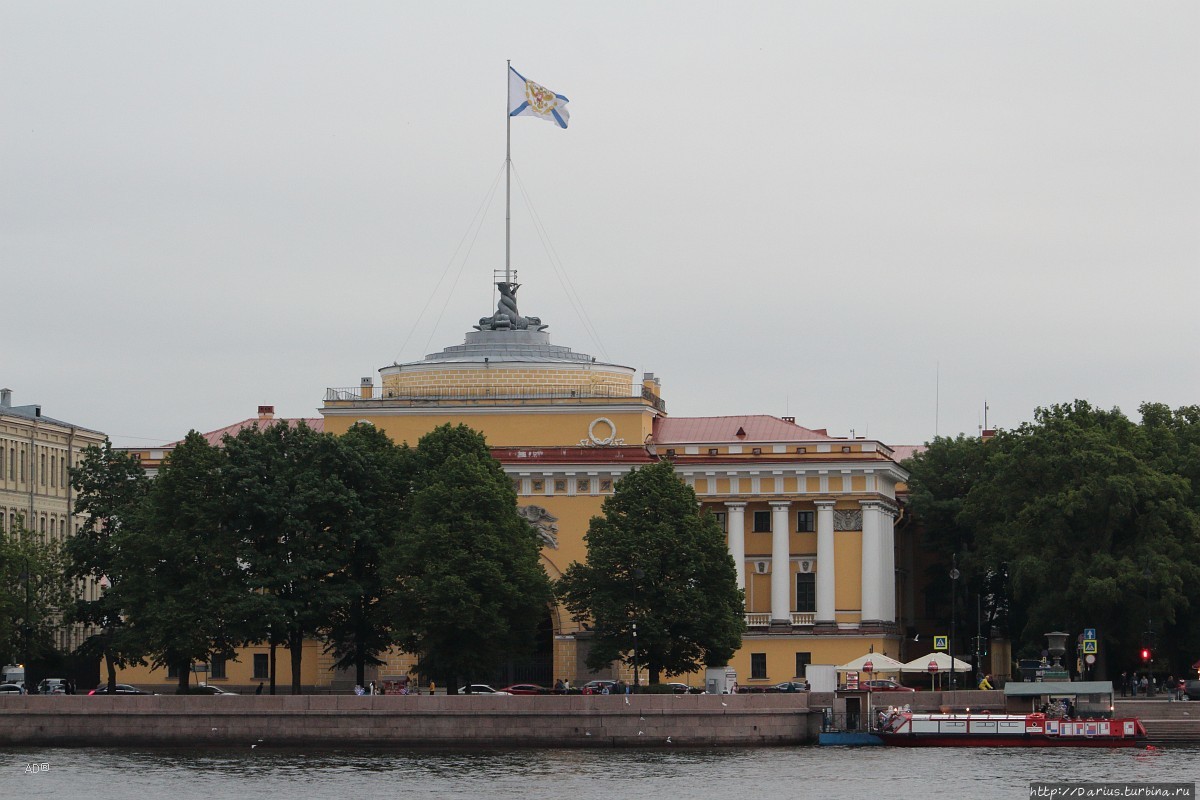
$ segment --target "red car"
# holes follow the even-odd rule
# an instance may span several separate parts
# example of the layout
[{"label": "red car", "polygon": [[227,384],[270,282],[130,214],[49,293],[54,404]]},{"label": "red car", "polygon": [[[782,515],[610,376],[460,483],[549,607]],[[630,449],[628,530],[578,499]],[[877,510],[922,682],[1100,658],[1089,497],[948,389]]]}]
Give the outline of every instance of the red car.
[{"label": "red car", "polygon": [[514,695],[540,695],[553,693],[550,689],[534,684],[516,684],[504,688],[499,691]]},{"label": "red car", "polygon": [[910,692],[915,692],[916,689],[904,686],[893,680],[887,679],[875,679],[860,682],[860,686],[865,689],[875,692],[887,692],[891,691]]}]

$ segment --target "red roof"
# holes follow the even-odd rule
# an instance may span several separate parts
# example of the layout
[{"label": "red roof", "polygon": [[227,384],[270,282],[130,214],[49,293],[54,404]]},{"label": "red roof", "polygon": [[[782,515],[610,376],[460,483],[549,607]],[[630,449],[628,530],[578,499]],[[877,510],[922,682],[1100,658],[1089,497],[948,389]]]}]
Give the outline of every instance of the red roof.
[{"label": "red roof", "polygon": [[654,421],[654,441],[662,446],[666,444],[768,442],[834,440],[825,431],[809,429],[783,419],[768,415],[679,418],[661,417]]},{"label": "red roof", "polygon": [[900,462],[914,455],[927,449],[927,445],[897,445],[891,446],[893,451],[892,457],[895,462]]},{"label": "red roof", "polygon": [[[324,418],[292,418],[254,417],[230,425],[220,429],[201,434],[210,444],[220,446],[225,435],[235,436],[241,431],[247,428],[256,427],[261,424],[264,428],[282,422],[286,423],[291,427],[295,427],[302,421],[315,431],[320,432],[324,431]],[[180,443],[176,441],[164,447],[171,448]]]}]

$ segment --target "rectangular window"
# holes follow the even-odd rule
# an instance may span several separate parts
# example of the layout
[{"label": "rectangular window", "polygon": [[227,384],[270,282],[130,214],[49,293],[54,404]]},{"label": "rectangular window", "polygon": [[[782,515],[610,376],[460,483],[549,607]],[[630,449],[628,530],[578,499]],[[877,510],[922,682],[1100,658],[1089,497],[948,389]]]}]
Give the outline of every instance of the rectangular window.
[{"label": "rectangular window", "polygon": [[753,532],[771,532],[772,528],[771,523],[772,513],[769,511],[755,511],[753,514]]},{"label": "rectangular window", "polygon": [[795,678],[806,679],[806,670],[812,659],[811,652],[796,652],[795,657]]},{"label": "rectangular window", "polygon": [[719,455],[719,448],[708,448],[708,456],[715,456]]},{"label": "rectangular window", "polygon": [[815,612],[815,574],[811,573],[797,573],[796,578],[797,582],[796,589],[796,610],[799,612]]},{"label": "rectangular window", "polygon": [[762,455],[762,449],[757,447],[753,448],[752,449],[752,455],[753,455],[757,456]]},{"label": "rectangular window", "polygon": [[666,449],[666,458],[674,458],[676,455],[676,449]]},{"label": "rectangular window", "polygon": [[227,677],[226,672],[226,667],[227,659],[223,657],[214,657],[210,661],[210,678],[224,679]]},{"label": "rectangular window", "polygon": [[168,665],[168,673],[167,675],[168,679],[179,679],[179,670],[178,665]]},{"label": "rectangular window", "polygon": [[715,512],[714,516],[722,531],[728,532],[727,521],[727,512]]},{"label": "rectangular window", "polygon": [[268,654],[253,654],[253,679],[260,680],[265,680],[269,678],[269,658]]},{"label": "rectangular window", "polygon": [[758,680],[763,680],[767,678],[767,665],[765,653],[751,653],[751,679]]},{"label": "rectangular window", "polygon": [[55,455],[51,455],[50,464],[50,482],[52,487],[57,487],[57,476],[58,472],[57,463],[57,458]]},{"label": "rectangular window", "polygon": [[806,452],[806,447],[801,446],[796,448],[795,451],[798,454],[805,454]]},{"label": "rectangular window", "polygon": [[799,511],[797,514],[797,532],[811,532],[815,531],[815,511]]}]

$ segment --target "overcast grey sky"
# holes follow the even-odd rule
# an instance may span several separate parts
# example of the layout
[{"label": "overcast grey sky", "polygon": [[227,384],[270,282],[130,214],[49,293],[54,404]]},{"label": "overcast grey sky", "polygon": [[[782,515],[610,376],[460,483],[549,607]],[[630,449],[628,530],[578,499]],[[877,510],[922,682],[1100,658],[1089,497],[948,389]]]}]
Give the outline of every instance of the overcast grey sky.
[{"label": "overcast grey sky", "polygon": [[[470,325],[493,311],[492,269],[503,269],[505,61],[571,100],[569,130],[529,117],[513,120],[513,161],[534,212],[513,185],[513,261],[522,283],[521,311],[548,321],[553,342],[659,375],[672,415],[792,414],[800,424],[902,444],[978,428],[986,398],[993,426],[1017,426],[1039,406],[1081,398],[1134,415],[1143,399],[1177,406],[1200,402],[1200,6],[1194,2],[460,2],[2,2],[0,17],[0,384],[52,416],[107,432],[117,444],[153,444],[232,423],[271,403],[282,416],[315,416],[326,387],[355,385],[382,366],[459,343]],[[576,311],[556,267],[565,269],[600,340]],[[533,211],[549,233],[549,250],[535,233]],[[492,191],[481,224],[471,220]]]}]

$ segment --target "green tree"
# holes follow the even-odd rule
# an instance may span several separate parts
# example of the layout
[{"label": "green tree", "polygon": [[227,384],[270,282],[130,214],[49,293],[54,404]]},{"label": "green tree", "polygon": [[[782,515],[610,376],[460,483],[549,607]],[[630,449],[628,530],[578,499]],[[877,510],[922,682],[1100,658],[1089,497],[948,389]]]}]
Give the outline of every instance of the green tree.
[{"label": "green tree", "polygon": [[0,659],[5,663],[29,663],[55,652],[54,634],[62,626],[62,611],[70,601],[70,584],[65,577],[61,547],[55,540],[26,527],[23,515],[17,515],[15,525],[7,536],[0,534]]},{"label": "green tree", "polygon": [[366,666],[385,663],[378,657],[393,645],[389,604],[394,585],[384,580],[382,565],[386,554],[395,546],[411,479],[411,453],[407,447],[397,447],[384,432],[369,424],[356,424],[338,440],[345,454],[340,479],[350,492],[350,509],[345,521],[343,563],[331,576],[338,599],[328,621],[326,650],[335,656],[334,669],[355,668],[357,685],[365,685]]},{"label": "green tree", "polygon": [[498,462],[491,457],[482,435],[466,427],[443,425],[420,438],[416,452],[416,465],[408,507],[389,561],[394,590],[390,606],[399,644],[417,657],[416,672],[439,681],[454,693],[462,677],[469,682],[498,668],[508,659],[531,653],[539,621],[546,617],[553,594],[539,556],[540,544],[536,533],[517,513],[515,492]]},{"label": "green tree", "polygon": [[237,540],[227,521],[223,452],[193,430],[168,456],[136,516],[124,521],[117,535],[122,604],[129,623],[143,640],[152,665],[177,669],[180,693],[188,691],[191,662],[233,657],[237,645],[244,640],[250,593],[238,555]]},{"label": "green tree", "polygon": [[[342,477],[348,470],[348,451],[334,436],[315,431],[302,422],[294,427],[282,422],[264,428],[250,427],[223,441],[228,464],[225,471],[228,511],[237,538],[247,584],[253,591],[247,605],[246,638],[272,644],[272,663],[276,643],[287,645],[290,656],[292,694],[300,694],[304,643],[328,627],[332,613],[344,601],[333,575],[343,569],[355,499]],[[272,664],[271,691],[275,691],[275,671]]]},{"label": "green tree", "polygon": [[86,625],[97,630],[83,641],[78,653],[100,658],[105,662],[109,692],[115,692],[117,666],[122,668],[141,662],[142,648],[134,631],[125,624],[121,592],[124,581],[117,547],[124,522],[137,518],[149,487],[144,471],[135,456],[114,450],[107,439],[102,448],[93,446],[86,449],[79,465],[71,468],[71,486],[78,494],[75,511],[86,519],[76,535],[68,539],[65,546],[67,577],[75,581],[90,581],[100,587],[99,595],[93,600],[78,596],[68,614],[68,620]]},{"label": "green tree", "polygon": [[[976,573],[995,575],[1007,570],[1011,580],[1013,633],[1023,642],[1025,652],[1040,652],[1046,630],[1098,627],[1101,635],[1099,674],[1104,675],[1107,656],[1129,662],[1142,642],[1149,619],[1159,632],[1187,627],[1197,600],[1195,587],[1200,583],[1200,519],[1194,482],[1196,450],[1196,409],[1184,409],[1175,415],[1158,405],[1143,406],[1143,424],[1137,425],[1118,410],[1101,410],[1077,401],[1035,411],[1035,420],[978,445],[936,439],[925,455],[910,461],[913,510],[934,543],[948,550],[953,543],[966,551]],[[964,464],[960,478],[948,478],[938,470]]]},{"label": "green tree", "polygon": [[[613,495],[603,503],[603,516],[593,518],[586,536],[587,562],[571,564],[558,585],[558,595],[578,620],[591,620],[596,632],[586,663],[595,671],[616,660],[645,667],[651,683],[658,683],[661,676],[695,671],[702,666],[724,666],[740,646],[744,628],[744,594],[737,586],[735,566],[717,521],[709,514],[699,512],[695,492],[677,477],[670,462],[664,461],[635,471],[618,482]],[[637,625],[637,648],[634,652],[633,624]]]}]

